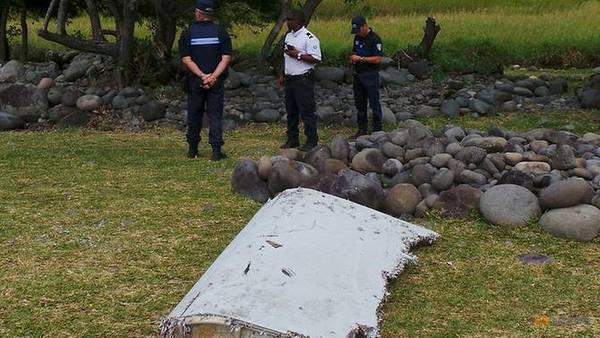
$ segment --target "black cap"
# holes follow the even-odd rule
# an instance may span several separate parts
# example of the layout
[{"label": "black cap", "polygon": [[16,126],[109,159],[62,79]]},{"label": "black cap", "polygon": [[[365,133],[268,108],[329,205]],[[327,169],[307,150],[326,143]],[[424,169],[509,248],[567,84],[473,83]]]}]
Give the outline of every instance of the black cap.
[{"label": "black cap", "polygon": [[204,12],[210,13],[214,12],[214,1],[210,0],[197,0],[195,8]]},{"label": "black cap", "polygon": [[357,34],[361,27],[368,23],[367,22],[366,19],[362,16],[358,16],[352,19],[352,27],[351,34]]}]

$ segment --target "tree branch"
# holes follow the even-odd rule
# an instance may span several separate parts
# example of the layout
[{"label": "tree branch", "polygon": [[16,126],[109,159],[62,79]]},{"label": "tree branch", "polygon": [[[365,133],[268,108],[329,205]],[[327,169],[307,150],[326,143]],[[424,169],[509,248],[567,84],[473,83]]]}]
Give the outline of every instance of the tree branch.
[{"label": "tree branch", "polygon": [[66,35],[66,30],[67,8],[68,0],[60,0],[57,18],[57,33],[62,35]]},{"label": "tree branch", "polygon": [[100,20],[97,7],[95,1],[90,0],[86,0],[87,11],[90,18],[90,24],[91,24],[93,40],[98,41],[104,41],[104,38],[102,34],[102,29]]},{"label": "tree branch", "polygon": [[49,6],[47,11],[46,14],[43,25],[43,30],[48,30],[48,26],[51,18],[54,12],[59,1],[60,0],[52,0],[52,1]]},{"label": "tree branch", "polygon": [[98,53],[114,57],[118,57],[118,49],[116,45],[110,43],[98,41],[89,40],[85,40],[66,35],[54,33],[48,31],[42,30],[38,30],[38,35],[43,38],[50,41],[55,42],[70,48],[83,51]]}]

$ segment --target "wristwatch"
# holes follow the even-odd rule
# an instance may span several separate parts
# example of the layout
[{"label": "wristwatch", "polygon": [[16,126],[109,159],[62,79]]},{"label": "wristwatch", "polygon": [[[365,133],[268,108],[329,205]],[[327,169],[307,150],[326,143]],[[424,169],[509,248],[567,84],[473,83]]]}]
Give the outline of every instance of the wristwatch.
[{"label": "wristwatch", "polygon": [[297,58],[297,60],[301,60],[303,58],[301,58],[303,54],[302,53],[298,53]]}]

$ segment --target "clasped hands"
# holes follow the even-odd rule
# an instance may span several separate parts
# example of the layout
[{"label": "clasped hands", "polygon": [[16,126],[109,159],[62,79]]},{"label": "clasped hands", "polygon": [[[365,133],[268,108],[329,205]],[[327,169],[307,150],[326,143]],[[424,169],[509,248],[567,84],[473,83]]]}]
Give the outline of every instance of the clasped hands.
[{"label": "clasped hands", "polygon": [[364,58],[355,54],[354,54],[350,56],[349,61],[350,64],[356,64],[362,61],[363,59]]},{"label": "clasped hands", "polygon": [[211,73],[212,74],[204,74],[200,77],[202,81],[202,88],[205,89],[209,89],[215,85],[218,80],[218,78]]}]

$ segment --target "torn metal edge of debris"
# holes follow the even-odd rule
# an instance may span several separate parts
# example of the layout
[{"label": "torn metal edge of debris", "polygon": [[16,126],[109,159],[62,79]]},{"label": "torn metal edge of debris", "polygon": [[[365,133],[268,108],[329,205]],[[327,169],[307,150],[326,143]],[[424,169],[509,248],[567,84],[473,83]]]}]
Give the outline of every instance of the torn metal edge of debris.
[{"label": "torn metal edge of debris", "polygon": [[[160,338],[198,338],[202,337],[245,338],[306,338],[330,337],[373,338],[378,337],[382,303],[389,294],[388,285],[389,281],[399,276],[406,264],[416,264],[417,257],[408,252],[415,246],[422,243],[431,244],[439,238],[439,234],[417,225],[409,223],[380,212],[331,195],[304,188],[288,189],[265,204],[220,255],[182,300],[160,324]],[[291,298],[301,289],[327,279],[327,273],[318,274],[317,280],[306,277],[305,284],[285,285],[299,279],[294,270],[281,264],[274,266],[273,262],[287,254],[292,261],[306,258],[299,255],[298,242],[302,242],[305,250],[307,240],[317,249],[330,244],[331,236],[339,234],[341,241],[336,256],[325,250],[321,253],[312,253],[312,258],[322,262],[332,274],[346,273],[349,279],[360,285],[352,285],[352,293],[360,289],[364,294],[356,294],[357,302],[375,313],[376,319],[371,315],[365,316],[365,310],[349,312],[340,325],[330,330],[310,330],[308,318],[295,318],[304,323],[290,330],[282,330],[290,322],[285,320],[276,323],[287,310],[295,310],[291,307],[267,308],[263,316],[275,322],[261,319],[260,308],[251,303],[244,308],[242,291],[230,292],[231,285],[239,286],[247,280],[246,289],[263,290],[247,276],[262,273],[262,280],[275,280],[280,291],[291,291]],[[380,274],[365,281],[365,277],[350,274],[339,270],[349,251],[363,244],[361,253],[366,252],[374,255],[375,262],[367,264],[371,270],[379,268]],[[258,238],[276,253],[266,260],[263,246],[250,250]],[[335,304],[324,310],[322,315],[311,313],[311,318],[327,318],[327,312],[339,311]],[[234,278],[229,265],[242,265]],[[227,291],[217,289],[219,283],[231,282]],[[280,317],[267,314],[268,310],[282,312]],[[363,260],[359,261],[353,268],[356,275]],[[355,226],[361,234],[349,231],[351,226]],[[301,272],[305,262],[296,262]],[[249,299],[245,302],[260,302],[260,298]],[[279,270],[279,278],[272,273],[273,268]],[[345,302],[341,291],[338,304]],[[238,275],[245,276],[245,280],[241,282]],[[267,274],[261,267],[269,267]],[[298,225],[311,223],[312,227]],[[300,305],[306,299],[297,299]],[[323,220],[323,226],[319,226],[319,219]],[[363,235],[367,230],[372,230],[370,234]],[[365,258],[357,254],[354,258]],[[247,307],[252,309],[250,316]]]}]

